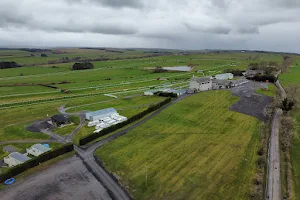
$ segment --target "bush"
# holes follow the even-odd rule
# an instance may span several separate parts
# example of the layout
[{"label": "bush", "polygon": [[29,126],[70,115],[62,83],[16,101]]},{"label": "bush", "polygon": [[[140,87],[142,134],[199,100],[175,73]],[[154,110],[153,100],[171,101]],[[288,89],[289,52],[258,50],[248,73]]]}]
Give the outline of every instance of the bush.
[{"label": "bush", "polygon": [[177,98],[179,96],[177,94],[173,93],[164,92],[160,92],[159,94],[158,92],[158,96],[167,97]]},{"label": "bush", "polygon": [[286,112],[292,110],[295,104],[293,101],[286,98],[282,101],[281,109]]},{"label": "bush", "polygon": [[83,70],[95,68],[94,67],[92,63],[76,63],[72,66],[72,70]]},{"label": "bush", "polygon": [[277,79],[274,75],[262,75],[256,74],[252,79],[256,81],[262,82],[266,82],[268,80],[270,82],[274,83],[278,80]]},{"label": "bush", "polygon": [[100,137],[110,133],[123,127],[129,124],[142,118],[148,114],[171,102],[172,99],[171,98],[167,98],[167,99],[155,105],[151,106],[146,110],[139,113],[131,117],[127,120],[123,122],[117,124],[104,129],[98,133],[93,133],[80,139],[79,141],[79,145],[81,146],[86,144]]},{"label": "bush", "polygon": [[0,175],[0,182],[2,182],[12,177],[16,176],[29,169],[39,165],[39,164],[54,158],[69,152],[73,151],[74,147],[72,143],[68,144],[67,144],[60,148],[53,150],[50,151],[43,154],[38,157],[32,159],[20,165],[14,167],[5,173]]}]

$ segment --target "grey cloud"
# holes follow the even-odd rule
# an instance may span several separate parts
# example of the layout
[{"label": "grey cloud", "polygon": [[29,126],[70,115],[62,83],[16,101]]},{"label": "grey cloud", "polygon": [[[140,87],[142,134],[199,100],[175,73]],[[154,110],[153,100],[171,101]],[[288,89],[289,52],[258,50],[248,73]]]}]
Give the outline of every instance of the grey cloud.
[{"label": "grey cloud", "polygon": [[[131,28],[129,27],[127,28],[123,27],[119,27],[115,25],[109,25],[89,26],[86,27],[82,26],[78,26],[74,25],[76,26],[66,26],[48,27],[50,28],[45,27],[43,28],[50,31],[61,32],[80,33],[97,33],[102,34],[121,35],[127,35],[134,34],[138,32],[135,28]],[[36,28],[41,28],[39,27],[38,27]]]},{"label": "grey cloud", "polygon": [[230,33],[231,29],[232,28],[221,25],[217,25],[209,27],[205,27],[200,25],[193,25],[187,22],[185,22],[183,23],[186,28],[191,31],[206,33],[217,34],[224,34],[226,35]]},{"label": "grey cloud", "polygon": [[240,27],[242,28],[238,28],[237,31],[238,33],[245,34],[259,34],[259,30],[258,27]]},{"label": "grey cloud", "polygon": [[95,0],[93,1],[97,1],[103,4],[104,5],[111,7],[115,7],[117,8],[122,7],[126,7],[139,8],[143,7],[143,4],[141,0]]},{"label": "grey cloud", "polygon": [[75,3],[86,3],[84,2],[93,3],[97,3],[97,4],[113,8],[121,8],[125,7],[132,8],[142,8],[144,6],[142,1],[140,0],[68,0],[66,1],[72,4]]},{"label": "grey cloud", "polygon": [[[247,49],[247,45],[253,49],[258,48],[276,48],[300,50],[294,41],[300,33],[300,0],[185,0],[99,0],[53,0],[49,1],[35,0],[0,0],[0,44],[44,45],[67,46],[81,45],[85,46],[94,45],[103,45],[119,47],[130,46],[139,47],[194,48],[238,48]],[[277,43],[286,45],[280,45],[276,46]],[[288,42],[283,42],[288,39]]]},{"label": "grey cloud", "polygon": [[267,0],[269,1],[268,3],[272,5],[274,5],[278,7],[289,8],[291,9],[300,8],[300,1],[298,0]]}]

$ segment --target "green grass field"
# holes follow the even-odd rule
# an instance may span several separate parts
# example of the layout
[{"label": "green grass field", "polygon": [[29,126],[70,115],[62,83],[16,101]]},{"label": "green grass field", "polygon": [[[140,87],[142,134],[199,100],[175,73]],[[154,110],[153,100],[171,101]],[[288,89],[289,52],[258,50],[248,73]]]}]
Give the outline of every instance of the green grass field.
[{"label": "green grass field", "polygon": [[[258,121],[251,117],[227,110],[239,98],[233,97],[231,93],[226,91],[211,91],[192,96],[172,106],[157,116],[118,139],[97,150],[96,155],[100,157],[106,168],[120,176],[123,184],[129,187],[131,192],[136,199],[248,199],[253,177],[256,169],[257,149],[259,145]],[[148,185],[145,181],[146,166],[148,166]]]}]

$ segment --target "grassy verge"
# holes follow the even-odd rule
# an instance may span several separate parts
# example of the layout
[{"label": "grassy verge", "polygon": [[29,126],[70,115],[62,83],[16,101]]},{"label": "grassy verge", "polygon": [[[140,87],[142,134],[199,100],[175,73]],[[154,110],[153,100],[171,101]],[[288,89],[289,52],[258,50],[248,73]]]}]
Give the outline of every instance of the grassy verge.
[{"label": "grassy verge", "polygon": [[[157,116],[119,138],[98,149],[95,154],[100,157],[107,169],[118,175],[136,199],[193,199],[197,198],[206,199],[248,199],[256,170],[257,151],[259,147],[258,121],[251,117],[227,110],[239,98],[233,97],[229,91],[213,91],[198,94],[183,100],[165,110]],[[148,183],[145,179],[146,166],[148,166]]]},{"label": "grassy verge", "polygon": [[277,88],[276,87],[274,84],[269,84],[268,89],[269,90],[265,90],[262,88],[256,90],[256,93],[267,96],[275,97],[276,95]]}]

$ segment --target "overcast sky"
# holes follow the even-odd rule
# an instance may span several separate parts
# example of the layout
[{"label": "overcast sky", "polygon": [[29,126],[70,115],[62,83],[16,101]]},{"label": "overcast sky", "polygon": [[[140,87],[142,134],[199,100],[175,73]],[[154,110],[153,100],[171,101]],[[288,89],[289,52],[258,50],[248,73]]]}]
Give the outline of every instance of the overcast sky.
[{"label": "overcast sky", "polygon": [[298,40],[300,33],[300,0],[167,0],[0,0],[0,47],[48,47],[71,46],[110,47],[138,47],[161,48],[192,49],[249,49],[296,52],[300,53],[300,46]]}]

